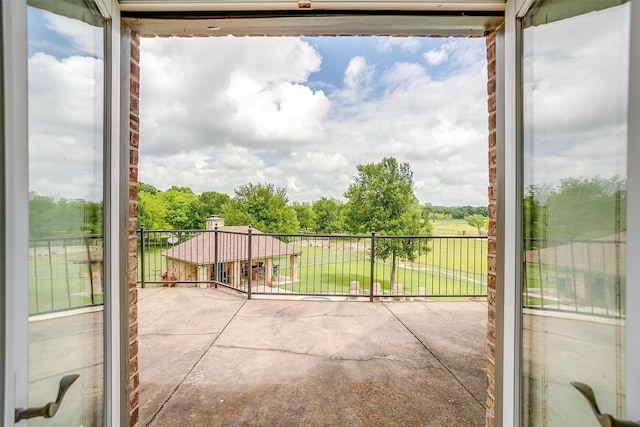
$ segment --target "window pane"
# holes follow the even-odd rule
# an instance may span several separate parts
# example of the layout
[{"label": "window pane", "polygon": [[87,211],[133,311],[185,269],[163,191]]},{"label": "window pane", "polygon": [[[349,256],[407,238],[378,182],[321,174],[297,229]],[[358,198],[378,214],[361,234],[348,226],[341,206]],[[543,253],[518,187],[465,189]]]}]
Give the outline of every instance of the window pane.
[{"label": "window pane", "polygon": [[104,48],[104,24],[99,12],[90,2],[65,0],[58,2],[41,2],[43,7],[56,6],[49,10],[28,6],[29,198],[30,245],[29,260],[29,352],[29,406],[40,406],[56,398],[59,380],[66,375],[79,374],[78,380],[71,386],[57,415],[49,421],[39,417],[30,421],[29,425],[63,426],[102,425],[104,393],[103,316],[103,254]]},{"label": "window pane", "polygon": [[624,417],[624,385],[626,198],[627,99],[629,40],[629,5],[604,8],[612,2],[591,2],[595,11],[536,25],[531,23],[547,22],[544,15],[546,3],[569,11],[572,1],[562,1],[535,3],[524,20],[531,26],[523,30],[523,253],[523,345],[522,366],[523,424],[534,426],[598,426],[584,398],[570,383],[575,381],[585,383],[593,388],[602,411]]}]

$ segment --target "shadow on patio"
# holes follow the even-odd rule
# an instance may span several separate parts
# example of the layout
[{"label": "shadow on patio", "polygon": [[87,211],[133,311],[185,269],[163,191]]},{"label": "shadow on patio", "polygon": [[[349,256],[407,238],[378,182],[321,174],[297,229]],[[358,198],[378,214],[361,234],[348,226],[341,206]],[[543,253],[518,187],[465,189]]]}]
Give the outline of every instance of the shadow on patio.
[{"label": "shadow on patio", "polygon": [[139,288],[140,425],[167,426],[321,426],[375,425],[380,426],[480,426],[485,424],[486,302],[364,302],[251,300],[224,289],[172,288]]}]

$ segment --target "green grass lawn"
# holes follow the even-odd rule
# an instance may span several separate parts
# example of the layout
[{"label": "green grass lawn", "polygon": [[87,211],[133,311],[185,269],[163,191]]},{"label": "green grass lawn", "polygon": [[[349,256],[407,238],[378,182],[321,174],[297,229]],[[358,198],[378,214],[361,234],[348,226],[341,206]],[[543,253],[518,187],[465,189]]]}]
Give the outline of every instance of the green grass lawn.
[{"label": "green grass lawn", "polygon": [[89,267],[88,263],[80,263],[71,261],[75,258],[86,256],[86,251],[69,252],[65,255],[54,253],[29,257],[29,308],[30,314],[41,313],[103,303],[103,293],[95,293],[92,303],[91,295]]},{"label": "green grass lawn", "polygon": [[[167,270],[165,257],[161,256],[161,252],[165,251],[167,248],[159,247],[150,246],[145,247],[144,268],[144,276],[145,282],[157,282],[161,281],[161,272],[166,271]],[[142,278],[142,260],[140,248],[138,248],[138,271],[137,269],[138,282],[140,282]],[[145,283],[145,287],[163,286],[161,283]]]},{"label": "green grass lawn", "polygon": [[[430,241],[430,251],[413,261],[398,259],[395,277],[395,283],[402,283],[404,294],[415,294],[422,293],[421,287],[428,295],[486,295],[486,240],[466,239],[470,241],[456,241],[447,238],[446,241]],[[359,281],[361,290],[369,290],[371,281],[371,263],[367,251],[356,251],[341,248],[338,243],[338,247],[324,248],[301,246],[302,253],[299,257],[298,283],[283,285],[283,289],[304,293],[348,293],[351,281]],[[375,264],[373,281],[380,283],[384,292],[391,293],[391,261],[376,259]],[[288,259],[281,259],[281,270],[288,271]]]},{"label": "green grass lawn", "polygon": [[442,220],[437,220],[432,223],[433,231],[433,235],[438,235],[442,234],[449,235],[469,235],[471,236],[478,235],[478,230],[475,228],[468,225],[464,219],[444,219]]},{"label": "green grass lawn", "polygon": [[[487,239],[469,238],[465,239],[448,238],[421,240],[421,245],[428,247],[428,251],[420,255],[413,261],[398,259],[395,279],[395,283],[402,283],[404,294],[453,295],[486,295],[487,249]],[[280,289],[298,293],[311,294],[342,294],[349,293],[351,281],[359,281],[362,292],[368,292],[371,281],[371,264],[368,251],[368,239],[359,240],[360,245],[355,248],[350,244],[353,240],[332,239],[331,247],[319,247],[297,242],[293,244],[302,252],[298,257],[297,280],[292,283],[287,280],[290,275],[290,256],[277,257],[273,259],[273,263],[280,266]],[[166,270],[166,259],[160,255],[163,249],[151,247],[145,247],[145,282],[161,280],[160,272]],[[384,293],[391,293],[391,261],[375,259],[374,282],[380,283]],[[138,268],[138,281],[142,278],[142,261],[139,251]],[[145,283],[145,286],[161,286],[161,284]]]}]

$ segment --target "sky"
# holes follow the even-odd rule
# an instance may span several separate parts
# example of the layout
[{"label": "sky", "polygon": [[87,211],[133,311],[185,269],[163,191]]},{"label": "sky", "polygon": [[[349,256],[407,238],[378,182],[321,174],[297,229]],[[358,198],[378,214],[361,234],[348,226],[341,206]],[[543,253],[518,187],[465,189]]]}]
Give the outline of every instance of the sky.
[{"label": "sky", "polygon": [[[629,66],[629,4],[615,7],[525,29],[523,35],[524,157],[524,186],[541,185],[569,178],[588,178],[596,176],[607,178],[618,176],[625,179],[627,166],[627,122]],[[598,32],[588,31],[595,27],[600,28]]]},{"label": "sky", "polygon": [[28,110],[29,154],[29,190],[40,195],[61,199],[80,199],[99,202],[103,197],[104,89],[104,45],[102,29],[76,20],[28,7]]},{"label": "sky", "polygon": [[[269,183],[286,188],[290,201],[310,202],[326,196],[342,199],[360,164],[377,162],[388,155],[409,163],[414,173],[415,193],[422,205],[487,205],[487,105],[485,43],[483,38],[387,38],[373,37],[307,38],[209,38],[142,38],[141,43],[140,180],[164,190],[173,185],[190,187],[197,193],[211,190],[231,194],[245,183]],[[523,67],[525,184],[558,184],[563,178],[609,177],[626,175],[629,14],[628,4],[523,30]],[[55,198],[101,200],[103,192],[103,97],[104,69],[102,28],[28,7],[29,156],[30,191]]]},{"label": "sky", "polygon": [[286,188],[290,201],[310,202],[326,196],[341,199],[357,172],[357,165],[376,162],[390,156],[409,163],[414,173],[415,193],[420,202],[438,205],[486,205],[488,184],[486,62],[485,39],[357,37],[321,38],[257,38],[211,37],[207,38],[142,38],[141,43],[140,149],[140,180],[163,190],[173,185],[188,186],[196,192],[217,191],[234,195],[234,190],[247,183],[269,183]]}]

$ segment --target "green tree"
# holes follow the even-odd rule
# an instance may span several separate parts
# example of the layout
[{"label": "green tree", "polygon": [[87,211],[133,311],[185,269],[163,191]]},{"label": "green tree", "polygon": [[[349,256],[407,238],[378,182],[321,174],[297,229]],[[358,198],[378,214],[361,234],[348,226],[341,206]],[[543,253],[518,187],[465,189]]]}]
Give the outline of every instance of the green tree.
[{"label": "green tree", "polygon": [[201,202],[203,206],[203,210],[204,218],[205,219],[215,214],[221,214],[223,205],[231,201],[231,197],[225,193],[221,193],[213,191],[209,191],[207,192],[203,192],[199,197]]},{"label": "green tree", "polygon": [[315,231],[319,233],[324,233],[329,234],[336,233],[340,233],[345,230],[344,223],[344,204],[336,199],[323,197],[313,203],[312,208],[316,216],[316,224]]},{"label": "green tree", "polygon": [[168,229],[172,227],[165,221],[166,207],[160,196],[160,192],[157,190],[147,192],[147,188],[139,186],[138,193],[138,225],[143,226],[147,229]]},{"label": "green tree", "polygon": [[301,204],[295,204],[292,206],[296,212],[297,219],[301,230],[306,232],[310,231],[315,230],[316,226],[316,214],[308,203]]},{"label": "green tree", "polygon": [[[357,166],[358,174],[344,195],[348,200],[345,207],[345,219],[347,227],[351,232],[362,234],[374,228],[378,235],[419,235],[428,234],[431,229],[430,222],[421,220],[421,208],[414,194],[413,173],[408,163],[399,164],[395,158],[389,156],[378,163],[365,164]],[[375,257],[385,260],[391,258],[390,280],[391,286],[395,281],[397,258],[399,257],[413,261],[419,254],[419,249],[426,245],[414,245],[413,239],[382,239],[376,242]]]},{"label": "green tree", "polygon": [[[546,217],[546,207],[540,203],[539,199],[542,195],[547,194],[550,190],[550,186],[542,186],[531,185],[527,189],[523,202],[523,236],[525,240],[525,249],[528,250],[535,248],[541,247],[540,240],[545,237],[541,232],[545,229],[544,224]],[[547,196],[545,195],[544,198],[546,201]]]},{"label": "green tree", "polygon": [[190,217],[187,223],[189,224],[189,228],[196,229],[204,229],[206,226],[206,219],[215,214],[220,214],[223,205],[232,199],[227,194],[211,191],[209,192],[204,192],[199,196],[189,202],[188,208]]},{"label": "green tree", "polygon": [[29,193],[29,214],[30,220],[29,229],[30,237],[37,238],[60,236],[75,236],[103,234],[103,204],[99,202],[93,202],[82,200],[75,200],[61,199],[56,201],[53,197],[42,196],[35,193]]},{"label": "green tree", "polygon": [[482,206],[478,207],[475,207],[470,210],[470,213],[473,214],[481,215],[487,217],[488,217],[488,207],[486,206]]},{"label": "green tree", "polygon": [[235,196],[227,203],[223,205],[222,212],[225,219],[225,225],[251,225],[260,231],[272,233],[294,233],[298,231],[299,225],[295,209],[288,205],[288,200],[285,188],[276,188],[271,184],[255,184],[249,183],[235,190]]},{"label": "green tree", "polygon": [[165,209],[164,220],[171,228],[182,230],[198,228],[198,216],[191,213],[201,209],[199,198],[189,189],[185,187],[177,187],[173,186],[166,191],[159,194],[159,198]]},{"label": "green tree", "polygon": [[482,230],[487,230],[489,218],[481,215],[475,214],[464,218],[468,225],[473,226],[471,227],[477,228],[479,235],[482,235]]},{"label": "green tree", "polygon": [[42,196],[32,192],[29,195],[29,233],[32,238],[48,237],[52,235],[52,229],[55,228],[54,224],[55,220],[55,210],[57,209],[57,205],[53,197]]},{"label": "green tree", "polygon": [[82,229],[83,233],[93,235],[100,235],[104,233],[103,208],[103,204],[100,202],[88,202],[80,201],[80,208],[84,214],[84,219]]},{"label": "green tree", "polygon": [[[568,178],[560,181],[559,185],[553,187],[546,185],[531,187],[530,192],[525,199],[525,208],[528,197],[532,199],[538,206],[534,212],[529,212],[525,219],[537,226],[534,230],[529,230],[531,237],[557,239],[587,239],[605,237],[626,230],[626,181],[618,177],[604,178],[597,176],[590,178]],[[524,227],[526,232],[528,226],[525,221]]]},{"label": "green tree", "polygon": [[166,192],[179,192],[188,194],[195,195],[195,194],[191,188],[187,187],[181,187],[173,185],[168,190],[167,188]]},{"label": "green tree", "polygon": [[453,219],[452,214],[448,213],[440,212],[434,212],[432,216],[432,218],[434,222],[437,220],[448,220]]},{"label": "green tree", "polygon": [[528,186],[523,202],[523,231],[526,249],[555,246],[566,240],[581,239],[608,238],[626,230],[626,181],[619,177],[604,178],[597,176],[590,178],[569,178],[562,180],[555,186],[548,183]]},{"label": "green tree", "polygon": [[154,195],[160,192],[157,188],[151,185],[147,184],[143,182],[138,182],[138,192],[145,192],[150,194],[154,194]]}]

